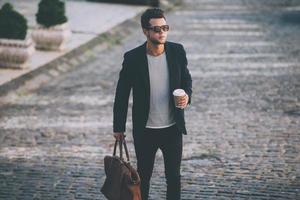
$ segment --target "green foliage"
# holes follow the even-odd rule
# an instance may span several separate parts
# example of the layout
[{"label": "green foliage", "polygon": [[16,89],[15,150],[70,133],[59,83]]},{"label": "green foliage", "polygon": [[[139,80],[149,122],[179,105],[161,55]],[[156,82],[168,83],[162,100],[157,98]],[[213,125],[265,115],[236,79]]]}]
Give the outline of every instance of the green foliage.
[{"label": "green foliage", "polygon": [[36,17],[37,23],[38,23],[47,27],[48,27],[65,23],[68,20],[66,16],[65,15],[65,3],[59,0],[41,0],[38,6],[38,14],[37,12]]},{"label": "green foliage", "polygon": [[0,38],[11,39],[20,39],[22,40],[26,38],[27,31],[28,27],[27,25],[27,21],[23,15],[14,10],[12,5],[8,3],[7,3],[2,6],[2,7],[0,11]]}]

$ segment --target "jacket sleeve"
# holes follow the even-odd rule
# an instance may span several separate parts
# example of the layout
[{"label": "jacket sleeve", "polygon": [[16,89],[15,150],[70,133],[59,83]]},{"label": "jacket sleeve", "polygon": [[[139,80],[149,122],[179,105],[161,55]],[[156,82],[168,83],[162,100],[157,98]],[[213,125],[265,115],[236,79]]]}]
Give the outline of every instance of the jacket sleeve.
[{"label": "jacket sleeve", "polygon": [[116,89],[113,110],[113,131],[116,132],[125,132],[126,130],[126,121],[127,117],[128,105],[129,97],[132,86],[132,80],[130,70],[129,62],[127,54],[125,52],[122,67],[122,68],[119,74],[119,78]]},{"label": "jacket sleeve", "polygon": [[192,92],[192,80],[191,75],[187,67],[188,63],[186,56],[186,53],[184,47],[181,45],[182,58],[183,62],[181,69],[181,76],[182,74],[181,85],[182,87],[185,91],[189,97],[188,105],[189,104],[191,104]]}]

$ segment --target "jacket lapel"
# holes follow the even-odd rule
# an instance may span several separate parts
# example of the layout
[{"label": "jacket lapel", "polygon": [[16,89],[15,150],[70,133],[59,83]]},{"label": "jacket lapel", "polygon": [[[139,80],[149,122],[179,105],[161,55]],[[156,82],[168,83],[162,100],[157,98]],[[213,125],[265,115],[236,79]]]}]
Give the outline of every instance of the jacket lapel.
[{"label": "jacket lapel", "polygon": [[146,41],[141,47],[140,64],[141,74],[145,84],[146,96],[147,101],[150,97],[150,81],[148,65],[147,54],[146,45]]},{"label": "jacket lapel", "polygon": [[167,61],[169,74],[169,78],[170,92],[172,96],[172,92],[176,87],[176,81],[175,77],[177,77],[176,74],[176,66],[174,61],[175,55],[173,55],[173,53],[168,42],[166,42],[165,45],[165,49]]}]

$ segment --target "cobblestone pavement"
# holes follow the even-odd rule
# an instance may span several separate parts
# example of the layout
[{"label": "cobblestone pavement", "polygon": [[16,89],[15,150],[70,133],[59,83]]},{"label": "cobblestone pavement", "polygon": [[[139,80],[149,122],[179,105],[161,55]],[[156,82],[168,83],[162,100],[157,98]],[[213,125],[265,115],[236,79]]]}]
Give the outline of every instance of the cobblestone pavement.
[{"label": "cobblestone pavement", "polygon": [[[183,43],[188,54],[189,66],[193,77],[194,93],[192,105],[187,110],[187,125],[189,134],[184,137],[184,152],[182,166],[182,200],[207,199],[300,199],[300,146],[300,69],[299,58],[300,54],[299,23],[293,19],[300,13],[285,8],[281,5],[268,4],[268,1],[219,0],[185,0],[183,6],[167,14],[168,22],[172,28],[169,35],[169,40]],[[111,153],[113,140],[112,135],[112,110],[114,91],[124,52],[136,46],[145,40],[137,24],[136,31],[117,44],[107,49],[96,46],[85,54],[69,61],[77,67],[69,72],[58,76],[36,90],[22,90],[1,98],[0,120],[0,199],[104,199],[99,189],[104,181],[103,156]],[[165,183],[162,156],[158,152],[150,192],[151,200],[165,199]],[[131,109],[129,109],[128,140],[131,155],[134,155],[131,134]]]}]

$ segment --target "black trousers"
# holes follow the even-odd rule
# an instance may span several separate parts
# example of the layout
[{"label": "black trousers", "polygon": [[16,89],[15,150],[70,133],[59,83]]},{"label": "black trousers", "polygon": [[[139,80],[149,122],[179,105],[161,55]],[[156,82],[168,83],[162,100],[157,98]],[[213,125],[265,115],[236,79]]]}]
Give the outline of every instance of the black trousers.
[{"label": "black trousers", "polygon": [[164,161],[165,172],[167,187],[166,200],[180,200],[181,188],[181,181],[180,168],[182,156],[182,133],[180,133],[175,125],[172,126],[167,128],[158,129],[154,129],[146,128],[144,132],[140,134],[140,136],[135,138],[134,141],[135,150],[137,158],[137,170],[141,178],[141,184],[142,200],[148,200],[150,184],[150,180],[151,178],[154,165],[155,157],[157,150],[161,149],[163,155]]}]

